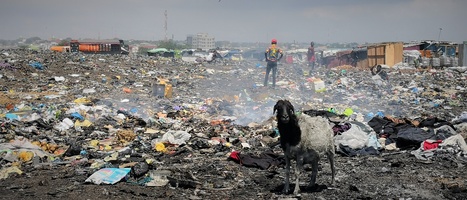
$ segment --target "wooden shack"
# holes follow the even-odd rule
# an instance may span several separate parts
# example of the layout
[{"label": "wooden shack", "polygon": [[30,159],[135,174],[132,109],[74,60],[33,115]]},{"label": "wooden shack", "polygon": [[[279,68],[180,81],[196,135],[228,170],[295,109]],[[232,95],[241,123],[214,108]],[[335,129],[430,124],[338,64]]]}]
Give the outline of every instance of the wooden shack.
[{"label": "wooden shack", "polygon": [[380,43],[372,45],[367,46],[368,64],[369,67],[381,64],[387,65],[391,67],[398,63],[402,62],[403,60],[403,43],[401,42],[390,42],[386,43]]}]

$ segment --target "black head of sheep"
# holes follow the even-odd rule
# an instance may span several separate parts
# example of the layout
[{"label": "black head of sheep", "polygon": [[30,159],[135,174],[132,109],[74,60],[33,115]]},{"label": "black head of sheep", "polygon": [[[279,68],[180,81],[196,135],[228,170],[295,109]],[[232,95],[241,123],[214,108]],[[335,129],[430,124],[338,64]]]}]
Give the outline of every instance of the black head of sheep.
[{"label": "black head of sheep", "polygon": [[274,107],[273,113],[277,113],[277,126],[279,130],[281,146],[284,152],[286,164],[286,171],[285,182],[283,192],[288,194],[289,190],[289,183],[291,159],[295,159],[297,164],[295,170],[296,177],[294,193],[298,195],[299,189],[299,180],[300,172],[303,168],[303,164],[312,164],[312,174],[310,182],[310,187],[313,187],[315,183],[318,170],[318,162],[321,153],[326,153],[331,165],[332,177],[331,185],[333,183],[335,171],[334,168],[334,150],[333,133],[328,120],[322,117],[312,117],[305,114],[296,115],[292,104],[287,100],[279,100]]},{"label": "black head of sheep", "polygon": [[277,113],[276,117],[278,122],[278,128],[281,135],[281,145],[284,149],[286,144],[295,145],[299,143],[301,135],[301,132],[296,115],[295,116],[294,106],[287,100],[279,100],[274,107],[273,113]]},{"label": "black head of sheep", "polygon": [[292,117],[294,114],[295,113],[293,105],[287,100],[279,100],[274,107],[273,113],[276,113],[277,111],[277,120],[280,121],[285,124],[289,123],[290,117]]}]

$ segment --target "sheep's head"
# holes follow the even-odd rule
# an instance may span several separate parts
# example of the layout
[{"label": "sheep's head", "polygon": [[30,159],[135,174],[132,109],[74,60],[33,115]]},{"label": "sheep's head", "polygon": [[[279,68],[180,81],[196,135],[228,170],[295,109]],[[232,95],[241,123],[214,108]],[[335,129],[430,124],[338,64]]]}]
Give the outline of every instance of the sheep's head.
[{"label": "sheep's head", "polygon": [[290,118],[293,114],[294,116],[294,108],[292,104],[287,100],[279,100],[274,107],[273,114],[277,112],[277,120],[281,122],[282,123],[289,123]]}]

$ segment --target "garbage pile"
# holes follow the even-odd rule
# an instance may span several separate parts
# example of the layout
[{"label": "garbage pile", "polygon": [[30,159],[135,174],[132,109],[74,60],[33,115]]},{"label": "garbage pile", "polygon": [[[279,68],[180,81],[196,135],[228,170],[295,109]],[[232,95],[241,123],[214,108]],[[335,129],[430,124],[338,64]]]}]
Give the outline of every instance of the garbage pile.
[{"label": "garbage pile", "polygon": [[[442,70],[382,66],[377,73],[345,66],[330,69],[322,67],[313,74],[307,74],[306,66],[295,64],[280,64],[276,89],[263,87],[265,62],[249,60],[239,62],[209,63],[188,63],[178,60],[161,60],[144,56],[71,54],[22,50],[2,50],[0,57],[0,130],[1,180],[10,180],[38,170],[72,169],[74,175],[85,178],[77,179],[77,184],[121,184],[156,187],[169,187],[202,190],[232,190],[256,185],[246,177],[238,178],[239,174],[252,174],[249,167],[259,170],[270,170],[284,165],[278,143],[280,139],[272,113],[273,106],[278,99],[288,99],[302,112],[312,115],[318,113],[327,115],[334,126],[335,142],[341,157],[372,155],[379,156],[385,153],[407,151],[412,156],[424,162],[447,158],[461,165],[467,163],[467,112],[466,67],[455,67]],[[195,193],[192,199],[201,198],[203,193]],[[171,194],[175,198],[183,197]]]}]

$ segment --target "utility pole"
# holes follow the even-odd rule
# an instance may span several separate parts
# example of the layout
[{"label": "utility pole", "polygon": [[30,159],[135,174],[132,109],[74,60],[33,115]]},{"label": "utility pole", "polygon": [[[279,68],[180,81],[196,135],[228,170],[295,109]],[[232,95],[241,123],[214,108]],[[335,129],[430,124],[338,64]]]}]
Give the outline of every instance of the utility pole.
[{"label": "utility pole", "polygon": [[164,14],[165,16],[165,23],[164,27],[165,31],[165,41],[167,41],[167,11],[166,9]]},{"label": "utility pole", "polygon": [[439,28],[438,42],[439,44],[440,39],[441,31],[442,33],[442,28]]}]

